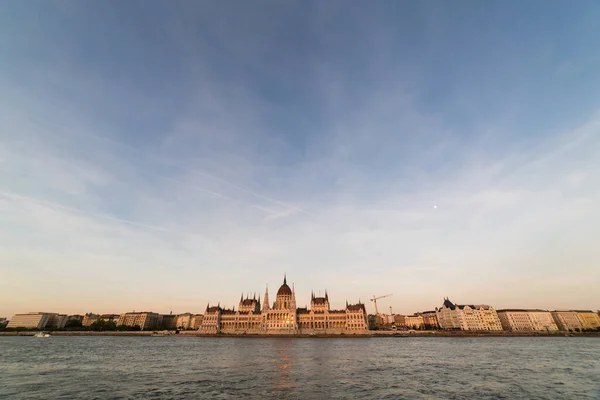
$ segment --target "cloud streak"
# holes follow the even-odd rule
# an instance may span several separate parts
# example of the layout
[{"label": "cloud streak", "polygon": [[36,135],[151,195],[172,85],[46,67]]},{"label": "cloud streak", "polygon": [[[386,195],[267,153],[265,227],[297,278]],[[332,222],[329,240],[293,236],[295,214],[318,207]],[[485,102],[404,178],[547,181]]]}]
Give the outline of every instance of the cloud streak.
[{"label": "cloud streak", "polygon": [[[541,65],[548,61],[540,48],[552,42],[560,59],[581,34],[580,29],[598,30],[581,15],[578,28],[557,24],[559,37],[521,35],[528,18],[512,20],[515,33],[507,32],[502,14],[475,39],[448,13],[403,10],[403,24],[388,19],[394,10],[375,7],[369,13],[347,6],[339,24],[329,6],[306,11],[275,6],[275,19],[253,11],[243,16],[232,10],[160,9],[154,4],[147,11],[157,19],[152,23],[121,24],[131,10],[88,10],[73,6],[68,15],[53,9],[35,31],[23,32],[29,14],[10,9],[10,21],[0,18],[0,36],[18,33],[14,43],[1,42],[7,75],[0,77],[0,199],[0,315],[45,308],[66,312],[117,312],[141,308],[165,312],[200,311],[208,301],[234,306],[238,292],[262,291],[266,280],[274,291],[284,271],[295,284],[301,305],[312,290],[328,289],[335,307],[383,292],[397,293],[388,302],[400,313],[434,308],[445,295],[459,302],[488,303],[498,307],[600,307],[594,294],[600,279],[596,261],[600,256],[593,239],[599,236],[600,137],[598,117],[600,82],[584,73],[599,64],[586,49],[577,50],[576,67],[551,76]],[[217,15],[246,22],[224,28]],[[466,9],[464,23],[477,28],[480,21]],[[14,301],[25,290],[36,294],[25,301]],[[147,43],[150,32],[162,32],[151,47]],[[569,103],[558,95],[564,90],[572,90]],[[85,29],[72,23],[72,16],[87,23]],[[532,41],[523,48],[522,36]]]}]

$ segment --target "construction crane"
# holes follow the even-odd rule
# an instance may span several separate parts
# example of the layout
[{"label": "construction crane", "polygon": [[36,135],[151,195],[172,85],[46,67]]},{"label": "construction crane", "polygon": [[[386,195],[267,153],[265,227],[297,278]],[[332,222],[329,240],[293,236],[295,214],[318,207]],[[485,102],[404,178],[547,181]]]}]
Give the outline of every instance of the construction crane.
[{"label": "construction crane", "polygon": [[377,304],[377,300],[391,296],[393,294],[388,294],[386,295],[385,295],[377,297],[374,294],[372,299],[369,300],[373,302],[374,302],[375,311],[377,316],[379,315]]}]

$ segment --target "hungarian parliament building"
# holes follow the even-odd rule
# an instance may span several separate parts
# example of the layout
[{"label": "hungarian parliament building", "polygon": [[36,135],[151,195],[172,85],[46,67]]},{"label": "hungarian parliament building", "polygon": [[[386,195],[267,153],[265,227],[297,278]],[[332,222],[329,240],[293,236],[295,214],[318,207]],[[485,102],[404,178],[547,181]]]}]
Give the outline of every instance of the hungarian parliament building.
[{"label": "hungarian parliament building", "polygon": [[205,334],[272,334],[276,335],[315,334],[365,334],[368,330],[368,323],[365,305],[361,303],[353,304],[346,303],[345,310],[331,310],[327,291],[324,297],[316,297],[313,292],[311,296],[310,308],[298,308],[296,304],[295,289],[289,287],[284,276],[283,283],[278,290],[275,301],[271,306],[269,302],[269,295],[267,286],[262,304],[260,298],[251,298],[242,296],[237,310],[207,305],[199,332]]}]

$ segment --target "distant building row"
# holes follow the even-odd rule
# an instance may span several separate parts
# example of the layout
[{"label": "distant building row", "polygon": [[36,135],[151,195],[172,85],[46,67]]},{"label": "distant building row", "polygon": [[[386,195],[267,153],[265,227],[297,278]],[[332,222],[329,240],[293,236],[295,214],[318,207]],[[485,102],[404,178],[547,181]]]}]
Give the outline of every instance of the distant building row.
[{"label": "distant building row", "polygon": [[479,331],[543,331],[547,332],[558,331],[577,331],[600,328],[600,317],[597,313],[590,310],[575,310],[553,311],[534,309],[506,309],[496,310],[492,307],[487,305],[459,305],[453,303],[446,297],[441,308],[436,308],[436,315],[439,326],[443,329],[453,329]]},{"label": "distant building row", "polygon": [[62,314],[43,312],[32,312],[30,313],[14,315],[7,325],[8,328],[35,328],[39,329],[48,328],[64,328],[70,320],[76,319],[80,320],[83,327],[89,327],[97,321],[108,322],[113,322],[118,326],[127,326],[132,327],[139,326],[142,330],[155,329],[199,329],[202,322],[202,315],[188,313],[176,315],[169,314],[163,315],[152,312],[135,312],[119,314],[97,314],[89,313],[83,316],[77,315],[69,316]]},{"label": "distant building row", "polygon": [[[187,313],[177,315],[148,312],[134,312],[119,314],[101,314],[71,315],[43,312],[16,314],[8,323],[7,328],[64,328],[70,321],[79,320],[83,327],[89,327],[97,321],[112,322],[118,326],[139,327],[143,330],[166,329],[185,329],[198,330],[204,334],[225,333],[274,333],[278,334],[311,333],[361,333],[368,329],[366,309],[363,304],[347,305],[344,310],[330,310],[327,292],[324,297],[311,296],[311,308],[296,308],[295,292],[286,285],[285,278],[273,306],[269,304],[267,291],[262,305],[260,298],[241,298],[238,311],[208,306],[204,315]],[[442,306],[434,310],[407,315],[381,315],[374,316],[374,326],[386,325],[414,329],[438,329],[480,331],[511,331],[515,332],[538,331],[546,332],[595,330],[600,329],[600,316],[595,312],[588,310],[563,310],[551,311],[535,309],[505,309],[497,310],[490,306],[482,304],[458,305],[445,298]],[[0,328],[7,323],[5,318],[0,318]]]}]

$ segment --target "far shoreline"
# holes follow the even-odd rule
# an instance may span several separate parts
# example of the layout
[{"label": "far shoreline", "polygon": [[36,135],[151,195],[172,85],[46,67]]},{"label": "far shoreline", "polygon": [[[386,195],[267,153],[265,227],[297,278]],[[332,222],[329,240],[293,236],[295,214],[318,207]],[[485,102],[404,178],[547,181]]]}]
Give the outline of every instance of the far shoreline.
[{"label": "far shoreline", "polygon": [[248,339],[273,338],[311,338],[315,339],[322,338],[361,339],[376,338],[409,338],[413,337],[448,338],[478,338],[501,337],[593,337],[600,338],[600,332],[556,332],[552,333],[546,332],[482,332],[454,331],[373,331],[363,334],[297,334],[293,335],[279,334],[201,334],[194,331],[181,331],[177,333],[173,331],[53,331],[42,330],[38,331],[22,331],[0,332],[0,337],[7,337],[24,336],[31,337],[40,332],[47,332],[54,336],[85,336],[89,337],[98,336],[143,337],[172,337],[205,338],[244,338]]}]

